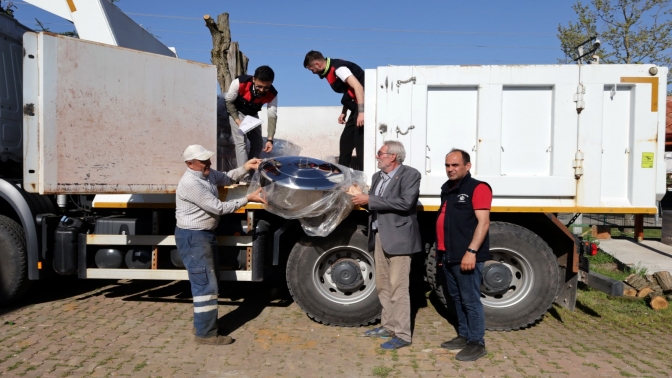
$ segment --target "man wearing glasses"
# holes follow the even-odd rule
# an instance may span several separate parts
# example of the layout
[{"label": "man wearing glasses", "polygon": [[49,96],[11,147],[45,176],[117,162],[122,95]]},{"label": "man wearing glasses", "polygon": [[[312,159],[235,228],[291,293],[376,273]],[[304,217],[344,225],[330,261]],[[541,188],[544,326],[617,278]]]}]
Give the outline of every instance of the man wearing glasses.
[{"label": "man wearing glasses", "polygon": [[233,80],[225,97],[227,110],[229,114],[229,120],[231,127],[231,132],[235,145],[237,164],[242,166],[248,159],[245,137],[250,140],[250,149],[249,158],[259,158],[262,148],[263,141],[261,127],[256,127],[244,134],[238,129],[245,115],[259,118],[258,113],[265,103],[267,104],[268,126],[267,141],[263,147],[263,151],[269,154],[273,149],[273,140],[277,123],[277,91],[272,84],[274,80],[274,71],[268,66],[259,66],[255,71],[254,76],[242,75]]},{"label": "man wearing glasses", "polygon": [[409,279],[412,254],[422,251],[419,225],[416,214],[421,175],[416,169],[402,164],[406,156],[404,147],[399,141],[386,141],[377,153],[378,167],[380,171],[374,174],[370,194],[359,194],[352,197],[354,205],[367,206],[369,210],[369,250],[374,252],[376,276],[376,289],[383,308],[381,316],[381,327],[366,331],[364,336],[390,338],[380,346],[384,349],[392,350],[412,345]]},{"label": "man wearing glasses", "polygon": [[219,200],[217,186],[226,186],[240,179],[251,169],[258,169],[261,159],[250,159],[243,166],[225,173],[210,169],[211,158],[214,153],[199,145],[189,145],[182,154],[188,169],[179,181],[176,193],[176,222],[175,236],[177,248],[188,274],[193,298],[195,343],[199,344],[224,345],[234,342],[231,337],[218,335],[217,319],[218,315],[217,307],[219,274],[217,243],[215,232],[221,215],[232,213],[249,202],[267,203],[259,195],[261,188],[243,198],[224,202]]}]

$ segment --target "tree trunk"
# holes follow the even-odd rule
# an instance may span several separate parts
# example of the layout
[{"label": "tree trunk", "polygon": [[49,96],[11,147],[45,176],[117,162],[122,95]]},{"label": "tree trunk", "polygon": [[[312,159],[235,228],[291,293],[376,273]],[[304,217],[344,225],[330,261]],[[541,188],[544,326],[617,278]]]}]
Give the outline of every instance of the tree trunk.
[{"label": "tree trunk", "polygon": [[667,271],[660,271],[653,274],[656,279],[663,292],[667,294],[672,293],[672,275]]},{"label": "tree trunk", "polygon": [[650,307],[655,310],[662,310],[668,308],[669,303],[668,302],[665,298],[666,297],[656,295],[650,297],[649,302]]},{"label": "tree trunk", "polygon": [[637,293],[637,290],[631,286],[626,283],[624,283],[624,285],[623,296],[632,297],[636,297]]},{"label": "tree trunk", "polygon": [[217,18],[216,22],[208,15],[204,16],[205,25],[209,30],[211,34],[213,47],[211,51],[211,63],[217,67],[217,79],[222,93],[227,92],[232,80],[236,77],[246,73],[249,60],[240,50],[237,42],[231,42],[231,34],[229,24],[229,13],[222,13]]},{"label": "tree trunk", "polygon": [[644,289],[644,288],[648,288],[650,285],[646,280],[646,279],[636,274],[632,274],[626,278],[625,282],[637,290],[638,292]]},{"label": "tree trunk", "polygon": [[645,288],[639,291],[637,295],[637,297],[643,298],[650,294],[654,292],[650,287],[645,287]]}]

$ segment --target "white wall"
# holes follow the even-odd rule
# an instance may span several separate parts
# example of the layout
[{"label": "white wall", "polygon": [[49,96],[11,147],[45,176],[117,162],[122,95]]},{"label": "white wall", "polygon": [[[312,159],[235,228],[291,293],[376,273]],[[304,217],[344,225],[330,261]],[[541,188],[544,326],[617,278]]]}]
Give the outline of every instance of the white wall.
[{"label": "white wall", "polygon": [[[339,155],[339,141],[344,125],[338,124],[337,120],[340,114],[342,106],[325,106],[321,107],[278,107],[278,122],[274,138],[276,145],[281,141],[289,141],[301,148],[300,155],[316,158],[333,162],[335,157]],[[267,137],[267,121],[266,106],[259,114],[262,121],[262,136]]]}]

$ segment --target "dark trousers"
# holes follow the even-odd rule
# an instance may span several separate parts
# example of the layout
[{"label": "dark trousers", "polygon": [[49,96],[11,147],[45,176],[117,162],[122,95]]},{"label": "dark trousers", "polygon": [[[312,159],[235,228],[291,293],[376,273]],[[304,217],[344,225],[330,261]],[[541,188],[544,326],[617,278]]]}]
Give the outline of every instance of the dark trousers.
[{"label": "dark trousers", "polygon": [[480,295],[480,288],[482,280],[482,273],[484,266],[484,262],[477,262],[474,270],[466,272],[462,271],[460,267],[460,263],[446,263],[444,260],[443,267],[447,290],[454,303],[458,322],[458,335],[466,338],[469,342],[484,345],[485,325],[484,311]]},{"label": "dark trousers", "polygon": [[339,164],[349,167],[351,163],[353,148],[356,152],[356,165],[355,169],[362,170],[363,166],[364,131],[364,127],[357,127],[356,124],[358,113],[357,111],[351,111],[340,138]]},{"label": "dark trousers", "polygon": [[213,337],[217,335],[218,328],[217,324],[218,314],[217,306],[218,296],[219,269],[216,237],[213,231],[197,230],[187,230],[175,227],[175,237],[178,251],[188,273],[192,293],[194,310],[194,327],[196,331],[196,336],[203,337]]}]

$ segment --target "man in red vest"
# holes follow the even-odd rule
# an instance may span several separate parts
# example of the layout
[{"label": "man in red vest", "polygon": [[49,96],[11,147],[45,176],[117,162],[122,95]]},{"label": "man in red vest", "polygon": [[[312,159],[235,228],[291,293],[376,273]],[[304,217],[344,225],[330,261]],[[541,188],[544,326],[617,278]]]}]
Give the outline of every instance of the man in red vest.
[{"label": "man in red vest", "polygon": [[[357,158],[357,169],[363,170],[364,120],[364,72],[358,65],[344,60],[327,58],[317,51],[311,51],[306,54],[303,66],[322,79],[326,78],[333,90],[338,93],[344,93],[341,102],[343,106],[338,122],[345,125],[340,140],[339,164],[349,166],[351,161],[353,148],[355,149]],[[351,115],[345,120],[348,109]]]},{"label": "man in red vest", "polygon": [[[273,142],[277,121],[277,91],[272,84],[274,80],[274,71],[268,66],[260,66],[255,71],[254,76],[242,75],[233,80],[225,97],[227,110],[229,114],[229,120],[231,127],[231,133],[235,143],[236,157],[239,166],[243,164],[252,158],[259,158],[262,148],[264,152],[271,152],[273,148]],[[258,113],[264,104],[267,104],[268,126],[268,134],[266,144],[262,147],[263,143],[261,127],[256,127],[244,134],[238,129],[245,115],[259,118]],[[247,155],[245,136],[250,140],[250,153]]]}]

